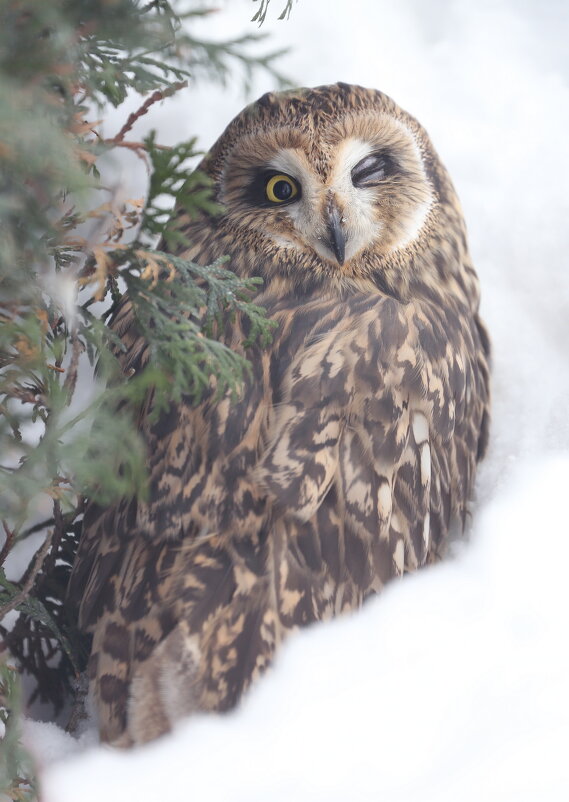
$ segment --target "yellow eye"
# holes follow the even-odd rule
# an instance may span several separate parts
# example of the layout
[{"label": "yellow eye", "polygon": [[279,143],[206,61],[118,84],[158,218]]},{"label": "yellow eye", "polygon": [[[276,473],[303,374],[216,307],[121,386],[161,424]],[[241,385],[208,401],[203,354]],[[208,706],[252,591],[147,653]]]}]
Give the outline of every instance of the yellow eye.
[{"label": "yellow eye", "polygon": [[298,194],[298,186],[294,180],[288,176],[283,174],[278,174],[273,176],[267,181],[266,188],[266,196],[268,200],[274,203],[283,203],[292,199]]}]

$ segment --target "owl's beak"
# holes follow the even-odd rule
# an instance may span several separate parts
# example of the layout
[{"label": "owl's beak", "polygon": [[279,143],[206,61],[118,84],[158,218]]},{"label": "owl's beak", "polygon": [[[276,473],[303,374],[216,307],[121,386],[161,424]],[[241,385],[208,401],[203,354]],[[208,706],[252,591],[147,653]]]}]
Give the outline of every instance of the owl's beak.
[{"label": "owl's beak", "polygon": [[345,260],[345,253],[346,237],[342,227],[342,221],[340,212],[335,204],[331,203],[328,207],[327,212],[327,221],[328,239],[326,244],[335,255],[339,265],[343,265]]}]

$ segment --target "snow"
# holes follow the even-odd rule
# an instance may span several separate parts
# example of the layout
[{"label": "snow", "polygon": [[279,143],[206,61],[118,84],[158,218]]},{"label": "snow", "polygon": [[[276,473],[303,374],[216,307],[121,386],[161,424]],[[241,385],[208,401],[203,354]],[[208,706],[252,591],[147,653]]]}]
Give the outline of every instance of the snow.
[{"label": "snow", "polygon": [[[569,362],[565,353],[569,337],[569,225],[569,149],[566,142],[569,125],[569,7],[561,0],[476,0],[399,0],[359,0],[299,0],[288,22],[276,22],[281,0],[273,0],[267,48],[294,48],[279,66],[301,84],[314,85],[342,80],[383,89],[425,125],[457,186],[469,228],[471,252],[482,282],[482,311],[494,343],[494,410],[490,452],[479,472],[471,535],[446,563],[394,584],[359,613],[300,633],[285,645],[271,673],[255,687],[236,712],[222,717],[195,717],[158,742],[128,753],[78,743],[51,725],[27,722],[26,739],[40,760],[44,802],[181,799],[210,800],[393,800],[559,801],[569,799],[569,648],[566,635],[569,547],[565,505],[569,474]],[[156,126],[161,142],[178,141],[198,131],[206,149],[246,101],[273,87],[265,77],[257,81],[250,97],[206,87],[169,100],[137,123],[137,136]],[[256,30],[249,22],[253,6],[248,0],[235,0],[203,24],[203,34],[221,36]],[[132,160],[121,167],[125,179],[140,166]],[[137,176],[128,197],[143,193]]]},{"label": "snow", "polygon": [[[480,513],[471,544],[455,559],[393,585],[356,615],[303,631],[284,646],[275,670],[259,684],[237,712],[223,717],[203,716],[184,723],[175,733],[127,755],[102,747],[53,765],[43,776],[44,802],[74,802],[179,799],[289,802],[291,798],[302,800],[437,800],[562,800],[569,789],[569,764],[566,753],[569,724],[569,653],[564,636],[569,590],[565,575],[569,554],[569,541],[560,525],[569,474],[569,456],[551,458],[515,474],[508,489]],[[548,533],[548,543],[535,546],[536,533]]]},{"label": "snow", "polygon": [[23,738],[30,748],[36,760],[36,764],[40,770],[54,762],[67,758],[72,754],[77,753],[84,747],[94,745],[98,739],[95,732],[91,729],[80,738],[74,737],[52,722],[25,720],[23,726]]}]

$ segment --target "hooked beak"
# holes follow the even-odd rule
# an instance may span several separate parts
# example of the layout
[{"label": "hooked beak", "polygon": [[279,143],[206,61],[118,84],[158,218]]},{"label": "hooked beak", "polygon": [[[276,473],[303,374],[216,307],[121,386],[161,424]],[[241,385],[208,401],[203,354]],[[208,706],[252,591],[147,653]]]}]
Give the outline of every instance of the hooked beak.
[{"label": "hooked beak", "polygon": [[328,221],[327,230],[328,236],[326,244],[331,249],[340,265],[343,265],[345,260],[345,253],[346,237],[341,224],[341,215],[336,205],[332,202],[328,207],[327,211]]}]

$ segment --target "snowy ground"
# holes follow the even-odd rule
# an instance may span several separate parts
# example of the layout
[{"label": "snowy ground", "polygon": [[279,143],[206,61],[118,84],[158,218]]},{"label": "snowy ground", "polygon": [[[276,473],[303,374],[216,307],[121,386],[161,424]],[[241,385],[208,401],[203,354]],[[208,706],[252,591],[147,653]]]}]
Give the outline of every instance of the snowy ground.
[{"label": "snowy ground", "polygon": [[[566,133],[569,128],[569,6],[561,0],[453,0],[298,0],[289,22],[268,22],[274,45],[294,48],[280,66],[300,84],[315,85],[339,80],[382,88],[425,125],[456,183],[469,227],[471,250],[482,281],[482,310],[494,342],[494,420],[490,453],[479,474],[472,537],[449,562],[397,584],[355,616],[307,630],[287,643],[272,672],[231,716],[191,720],[160,742],[128,754],[78,744],[52,725],[28,723],[27,738],[42,764],[45,802],[192,800],[309,800],[486,801],[569,800],[569,648],[567,636],[569,533],[565,505],[569,476],[569,264],[569,150]],[[139,125],[159,128],[161,141],[177,141],[197,132],[206,149],[247,100],[235,91],[225,93],[208,87],[155,108]],[[232,35],[250,29],[251,2],[234,0],[206,27],[210,35]],[[260,81],[249,99],[273,87]],[[285,0],[273,0],[272,21]]]}]

